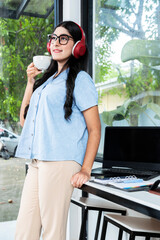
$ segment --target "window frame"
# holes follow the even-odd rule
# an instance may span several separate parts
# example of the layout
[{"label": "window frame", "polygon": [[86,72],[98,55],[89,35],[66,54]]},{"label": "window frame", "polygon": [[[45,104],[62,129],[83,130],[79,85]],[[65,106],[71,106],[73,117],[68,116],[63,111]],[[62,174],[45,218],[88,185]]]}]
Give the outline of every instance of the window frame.
[{"label": "window frame", "polygon": [[84,30],[87,41],[89,52],[89,59],[88,72],[93,78],[93,0],[81,0],[81,23],[82,27]]},{"label": "window frame", "polygon": [[54,23],[55,27],[61,22],[63,21],[63,0],[54,0]]}]

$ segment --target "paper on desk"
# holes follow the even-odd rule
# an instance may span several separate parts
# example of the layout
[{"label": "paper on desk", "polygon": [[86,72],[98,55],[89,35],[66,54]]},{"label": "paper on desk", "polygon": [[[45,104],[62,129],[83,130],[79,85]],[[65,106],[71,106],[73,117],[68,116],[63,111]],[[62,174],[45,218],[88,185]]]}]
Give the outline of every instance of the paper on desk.
[{"label": "paper on desk", "polygon": [[155,182],[153,181],[150,180],[150,181],[137,182],[133,183],[117,183],[113,182],[109,184],[113,186],[114,186],[118,188],[125,189],[135,188],[149,186],[153,184]]},{"label": "paper on desk", "polygon": [[154,182],[154,180],[150,180],[146,181],[142,180],[143,181],[138,181],[138,178],[137,181],[128,183],[126,182],[120,181],[122,182],[115,182],[109,179],[105,180],[107,179],[104,180],[100,179],[94,179],[94,182],[100,183],[100,184],[113,186],[117,188],[124,189],[136,188],[141,187],[149,186],[153,184]]}]

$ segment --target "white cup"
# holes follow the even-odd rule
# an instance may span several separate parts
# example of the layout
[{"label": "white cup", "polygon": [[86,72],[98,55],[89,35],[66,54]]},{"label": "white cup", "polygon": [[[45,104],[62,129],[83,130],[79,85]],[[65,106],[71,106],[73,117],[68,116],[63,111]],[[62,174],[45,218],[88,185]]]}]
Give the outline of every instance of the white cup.
[{"label": "white cup", "polygon": [[42,70],[43,73],[45,69],[46,70],[49,66],[51,62],[51,56],[39,55],[38,56],[34,56],[33,58],[33,62],[36,68],[40,70]]}]

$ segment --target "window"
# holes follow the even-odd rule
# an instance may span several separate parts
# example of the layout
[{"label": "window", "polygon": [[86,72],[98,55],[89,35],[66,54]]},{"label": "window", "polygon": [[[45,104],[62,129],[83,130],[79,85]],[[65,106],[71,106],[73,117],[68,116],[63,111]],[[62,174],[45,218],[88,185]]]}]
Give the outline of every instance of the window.
[{"label": "window", "polygon": [[[93,25],[93,38],[94,42],[93,47],[93,75],[99,95],[99,109],[102,122],[102,130],[106,125],[137,126],[156,126],[160,124],[160,44],[160,2],[156,0],[120,0],[116,1],[110,0],[94,0],[93,15],[94,22]],[[100,146],[100,152],[104,151]]]},{"label": "window", "polygon": [[25,159],[19,159],[14,157],[15,152],[18,144],[19,136],[21,132],[21,128],[19,122],[19,115],[21,103],[26,85],[27,81],[26,70],[27,66],[33,61],[33,56],[38,55],[44,55],[47,51],[46,44],[47,46],[47,35],[53,31],[54,27],[54,15],[53,12],[46,18],[39,18],[28,16],[22,16],[18,19],[4,18],[0,17],[0,24],[1,28],[0,35],[0,97],[0,139],[5,145],[10,155],[9,159],[6,161],[0,153],[0,174],[1,178],[0,185],[0,197],[1,195],[0,204],[0,222],[16,220],[18,212],[23,184],[25,177]]}]

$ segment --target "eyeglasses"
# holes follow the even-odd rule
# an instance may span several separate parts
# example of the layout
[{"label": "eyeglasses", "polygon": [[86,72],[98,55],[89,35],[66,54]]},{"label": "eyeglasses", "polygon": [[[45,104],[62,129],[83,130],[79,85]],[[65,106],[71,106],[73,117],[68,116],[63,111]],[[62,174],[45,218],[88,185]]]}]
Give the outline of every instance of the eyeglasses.
[{"label": "eyeglasses", "polygon": [[68,43],[69,39],[73,39],[74,38],[66,34],[61,34],[63,35],[58,36],[55,34],[49,34],[48,36],[51,42],[52,44],[52,42],[56,42],[58,38],[59,40],[59,44],[64,45],[66,45]]}]

